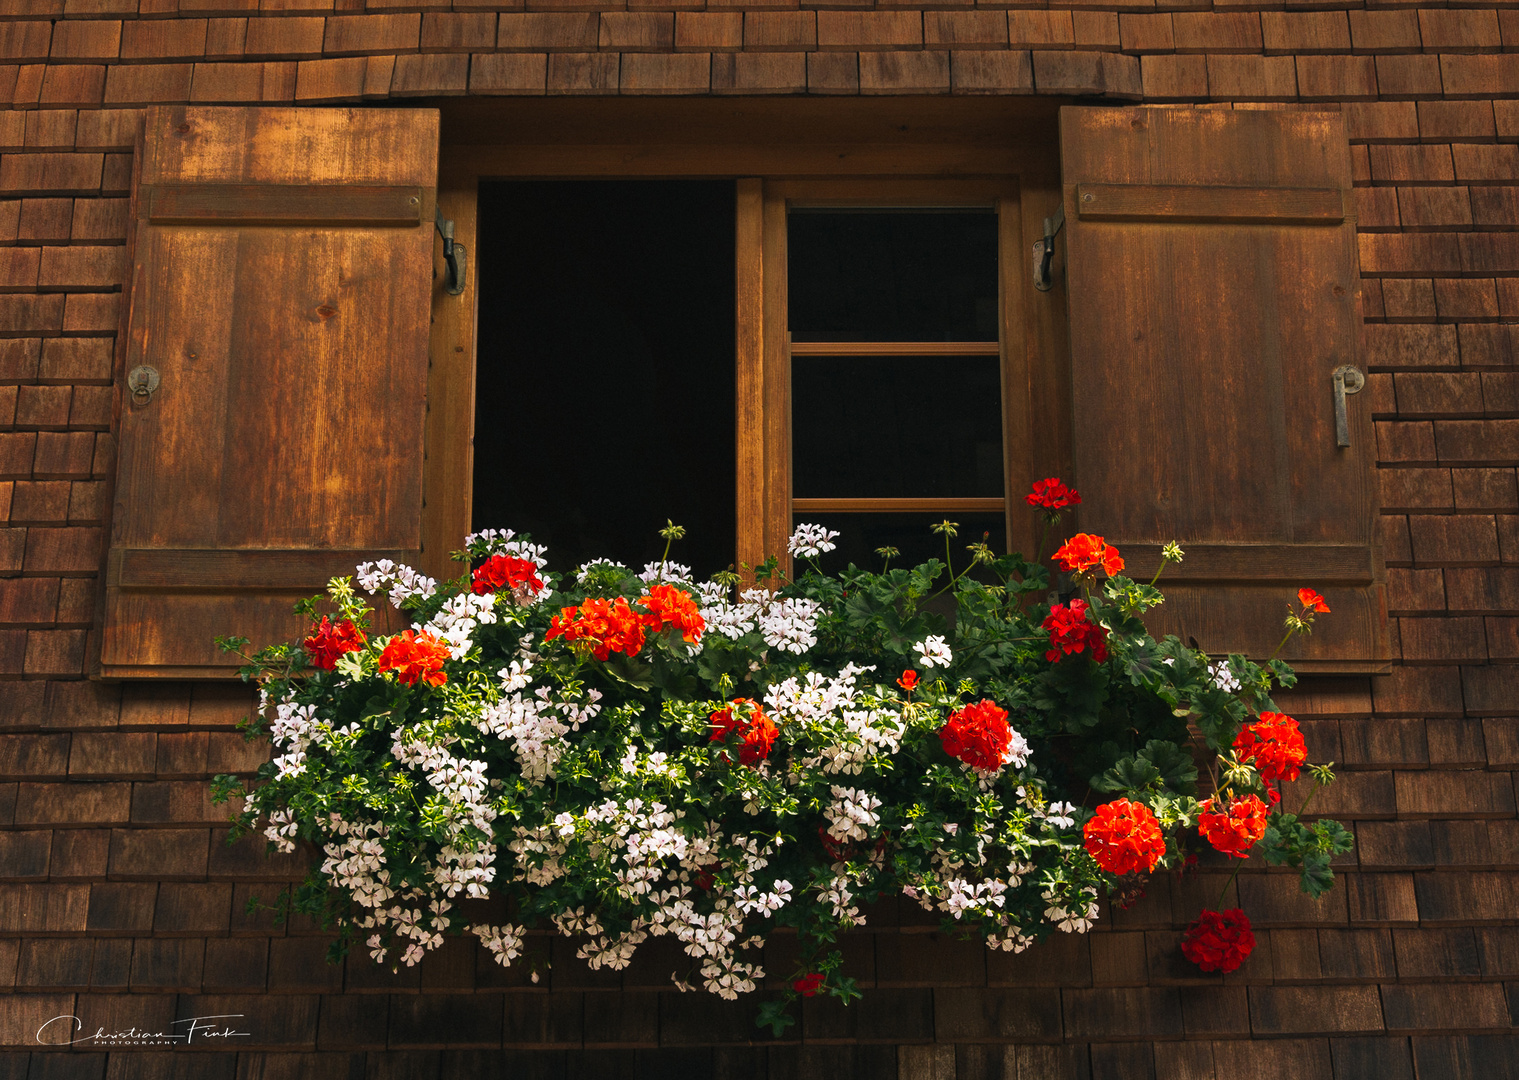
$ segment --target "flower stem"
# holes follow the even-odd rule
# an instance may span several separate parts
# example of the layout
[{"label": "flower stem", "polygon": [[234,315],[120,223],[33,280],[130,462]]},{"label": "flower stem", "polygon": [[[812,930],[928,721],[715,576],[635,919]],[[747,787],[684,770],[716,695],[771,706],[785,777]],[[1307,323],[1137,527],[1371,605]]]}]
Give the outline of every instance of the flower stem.
[{"label": "flower stem", "polygon": [[1222,910],[1222,905],[1227,894],[1229,888],[1234,882],[1241,868],[1243,867],[1245,860],[1242,858],[1236,860],[1236,865],[1230,876],[1226,881],[1215,906],[1215,910]]}]

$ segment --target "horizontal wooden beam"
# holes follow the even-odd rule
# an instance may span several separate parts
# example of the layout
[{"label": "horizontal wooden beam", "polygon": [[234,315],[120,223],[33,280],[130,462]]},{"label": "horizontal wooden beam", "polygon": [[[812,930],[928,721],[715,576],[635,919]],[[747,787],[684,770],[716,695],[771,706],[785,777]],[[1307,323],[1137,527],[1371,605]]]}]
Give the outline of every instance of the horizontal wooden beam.
[{"label": "horizontal wooden beam", "polygon": [[1079,184],[1076,188],[1076,211],[1083,220],[1253,223],[1278,224],[1338,224],[1346,218],[1343,193],[1335,188],[1256,188],[1191,185],[1117,185]]},{"label": "horizontal wooden beam", "polygon": [[998,341],[956,342],[793,342],[790,349],[792,357],[958,357],[999,356],[1001,347]]},{"label": "horizontal wooden beam", "polygon": [[991,512],[1002,512],[1005,508],[1005,500],[1001,498],[965,498],[792,498],[792,508],[794,513],[828,513]]},{"label": "horizontal wooden beam", "polygon": [[107,586],[125,589],[179,590],[184,589],[220,591],[252,589],[314,593],[323,591],[332,577],[351,576],[357,563],[384,559],[416,565],[418,552],[314,549],[232,550],[115,548],[110,552],[107,569]]},{"label": "horizontal wooden beam", "polygon": [[212,224],[239,225],[324,224],[392,226],[416,226],[422,222],[425,190],[411,186],[367,186],[240,184],[144,184],[139,197],[151,224]]}]

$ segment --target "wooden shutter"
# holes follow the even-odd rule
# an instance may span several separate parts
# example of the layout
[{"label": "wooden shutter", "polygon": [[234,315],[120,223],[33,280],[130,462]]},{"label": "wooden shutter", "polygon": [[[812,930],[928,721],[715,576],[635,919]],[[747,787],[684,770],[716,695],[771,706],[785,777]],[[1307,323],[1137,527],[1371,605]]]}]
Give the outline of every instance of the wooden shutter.
[{"label": "wooden shutter", "polygon": [[145,403],[120,389],[119,449],[101,662],[103,676],[228,676],[232,666],[211,641],[217,635],[247,635],[257,646],[301,633],[290,606],[367,557],[415,561],[420,544],[423,442],[439,118],[434,110],[155,107],[147,110],[134,193],[134,257],[118,384],[139,364],[159,372],[159,386]]},{"label": "wooden shutter", "polygon": [[1084,498],[1080,526],[1118,544],[1136,578],[1149,580],[1165,541],[1180,540],[1187,558],[1163,577],[1169,602],[1156,612],[1153,629],[1193,638],[1208,652],[1269,656],[1283,634],[1282,620],[1298,586],[1317,587],[1334,609],[1281,654],[1302,671],[1361,672],[1387,669],[1388,645],[1369,394],[1348,398],[1350,447],[1337,446],[1332,374],[1338,365],[1357,363],[1359,277],[1348,145],[1338,113],[1069,107],[1060,111],[1073,381],[1075,474]]}]

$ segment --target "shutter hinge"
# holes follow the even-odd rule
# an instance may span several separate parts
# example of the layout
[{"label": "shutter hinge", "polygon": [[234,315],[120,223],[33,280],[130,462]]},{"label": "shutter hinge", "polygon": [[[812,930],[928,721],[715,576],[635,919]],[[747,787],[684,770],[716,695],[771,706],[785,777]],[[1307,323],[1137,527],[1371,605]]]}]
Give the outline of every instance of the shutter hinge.
[{"label": "shutter hinge", "polygon": [[435,209],[435,228],[443,240],[443,254],[448,274],[446,290],[450,295],[461,295],[465,288],[467,264],[467,254],[464,245],[455,241],[453,235],[455,222],[444,218],[440,208]]},{"label": "shutter hinge", "polygon": [[1033,284],[1038,291],[1049,291],[1052,287],[1051,268],[1055,237],[1065,223],[1063,203],[1056,211],[1055,216],[1044,218],[1044,238],[1033,245]]}]

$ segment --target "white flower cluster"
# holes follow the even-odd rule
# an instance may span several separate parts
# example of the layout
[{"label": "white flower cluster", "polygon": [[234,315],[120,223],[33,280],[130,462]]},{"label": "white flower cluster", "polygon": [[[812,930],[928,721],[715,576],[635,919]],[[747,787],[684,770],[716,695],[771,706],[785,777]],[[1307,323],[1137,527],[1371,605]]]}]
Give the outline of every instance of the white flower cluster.
[{"label": "white flower cluster", "polygon": [[1209,676],[1217,688],[1226,692],[1233,693],[1241,690],[1241,684],[1230,669],[1228,661],[1223,660],[1209,663],[1208,668]]},{"label": "white flower cluster", "polygon": [[471,638],[478,625],[495,623],[498,617],[494,609],[495,594],[462,593],[449,599],[426,624],[413,624],[413,630],[429,632],[448,646],[452,659],[459,660],[467,654],[472,644]]},{"label": "white flower cluster", "polygon": [[524,559],[534,563],[540,571],[546,567],[546,546],[517,539],[514,530],[485,529],[468,535],[465,539],[465,547],[469,548],[478,542],[484,542],[484,551],[486,555],[504,554]]},{"label": "white flower cluster", "polygon": [[667,561],[665,562],[648,562],[638,576],[639,580],[648,585],[661,583],[694,584],[690,567],[681,564]]},{"label": "white flower cluster", "polygon": [[944,637],[937,635],[930,635],[914,647],[919,654],[920,662],[924,667],[931,668],[938,666],[948,667],[952,661],[952,653]]},{"label": "white flower cluster", "polygon": [[1088,887],[1081,889],[1074,900],[1063,898],[1050,889],[1040,893],[1049,904],[1045,911],[1045,918],[1056,925],[1063,932],[1086,933],[1099,915],[1096,888]]},{"label": "white flower cluster", "polygon": [[816,645],[816,621],[822,605],[807,598],[779,598],[764,588],[752,588],[744,591],[737,603],[729,601],[725,587],[712,582],[698,584],[701,612],[706,624],[706,632],[736,640],[757,629],[770,647],[799,655]]},{"label": "white flower cluster", "polygon": [[408,598],[431,595],[437,585],[436,581],[403,564],[397,564],[388,559],[359,564],[356,568],[356,579],[362,589],[371,594],[386,592],[391,605],[399,609]]},{"label": "white flower cluster", "polygon": [[821,554],[835,550],[836,546],[834,542],[840,534],[817,524],[804,523],[798,525],[788,541],[788,550],[793,557],[814,558]]},{"label": "white flower cluster", "polygon": [[764,701],[767,710],[776,721],[788,725],[798,745],[816,751],[802,762],[808,767],[820,767],[826,775],[859,775],[873,756],[896,753],[905,729],[899,714],[892,709],[869,705],[862,700],[856,684],[859,676],[875,669],[849,664],[834,678],[812,671],[801,677],[794,676],[768,687]]},{"label": "white flower cluster", "polygon": [[531,697],[519,691],[510,693],[499,701],[482,709],[477,725],[481,731],[512,742],[514,751],[520,763],[523,778],[535,786],[555,777],[555,768],[559,758],[568,747],[565,736],[599,714],[601,693],[593,689],[586,692],[586,701],[554,700],[548,687],[539,687]]},{"label": "white flower cluster", "polygon": [[476,935],[502,966],[509,966],[522,952],[525,928],[508,924],[498,926],[487,924],[470,925],[469,931]]},{"label": "white flower cluster", "polygon": [[828,821],[827,834],[834,840],[841,843],[867,839],[869,830],[879,825],[880,819],[874,811],[882,805],[880,800],[867,791],[833,785],[830,789],[834,802],[823,810]]}]

